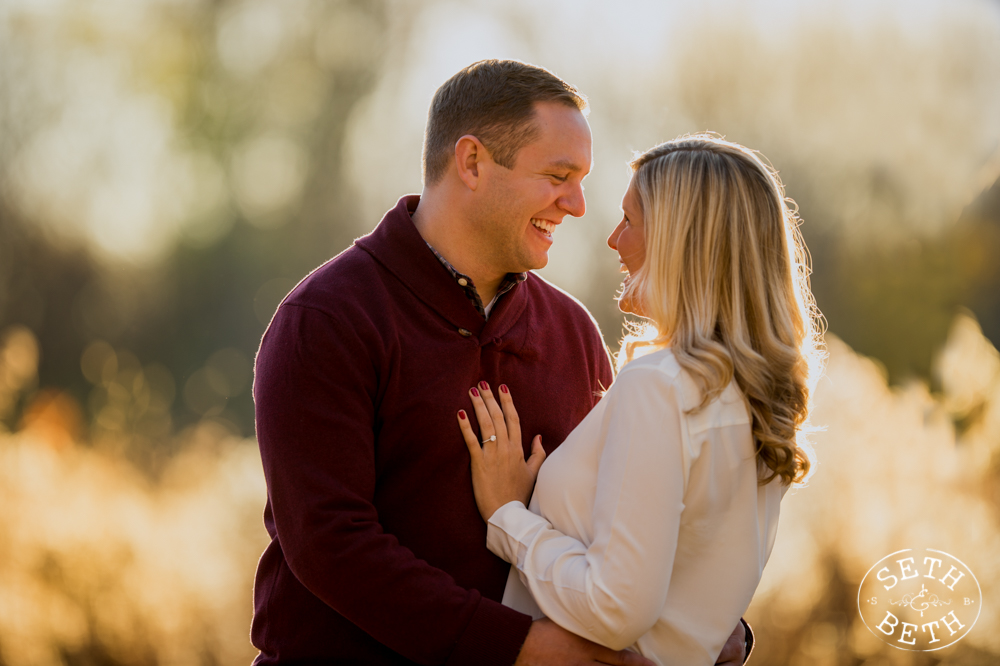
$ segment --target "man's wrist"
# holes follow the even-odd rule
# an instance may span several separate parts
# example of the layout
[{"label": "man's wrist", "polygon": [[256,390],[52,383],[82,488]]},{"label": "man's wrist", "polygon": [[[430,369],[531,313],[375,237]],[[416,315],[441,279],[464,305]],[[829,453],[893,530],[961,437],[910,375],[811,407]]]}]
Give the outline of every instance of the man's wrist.
[{"label": "man's wrist", "polygon": [[522,648],[532,623],[532,617],[481,596],[479,604],[470,621],[451,654],[446,662],[446,666],[509,666],[515,662]]}]

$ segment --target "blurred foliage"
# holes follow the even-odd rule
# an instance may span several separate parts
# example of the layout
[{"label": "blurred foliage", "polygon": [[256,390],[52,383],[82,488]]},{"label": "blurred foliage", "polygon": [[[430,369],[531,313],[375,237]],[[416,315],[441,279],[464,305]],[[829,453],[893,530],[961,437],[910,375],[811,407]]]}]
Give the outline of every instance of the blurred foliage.
[{"label": "blurred foliage", "polygon": [[[126,445],[134,459],[151,461],[150,446],[169,452],[167,432],[206,417],[226,421],[234,432],[253,433],[253,411],[247,376],[260,336],[279,300],[299,279],[373,226],[379,214],[408,188],[382,174],[419,173],[419,130],[409,131],[410,161],[395,143],[401,117],[420,123],[425,109],[408,101],[405,82],[429,47],[425,33],[436,7],[356,1],[153,3],[140,10],[123,4],[73,3],[50,10],[14,5],[7,9],[0,52],[0,179],[0,326],[17,323],[29,327],[41,341],[40,385],[58,387],[77,399],[92,422],[107,402],[79,368],[84,351],[97,342],[171,374],[171,423]],[[649,63],[631,74],[649,102],[638,106],[614,94],[623,82],[594,64],[578,84],[592,96],[599,163],[610,141],[636,146],[696,128],[717,129],[764,152],[778,164],[807,221],[803,229],[814,257],[816,297],[833,333],[883,363],[892,381],[930,376],[930,359],[960,306],[975,312],[989,337],[1000,340],[1000,312],[997,308],[1000,195],[996,186],[957,202],[964,167],[949,168],[978,141],[972,127],[988,133],[992,98],[959,93],[977,90],[996,58],[983,51],[984,36],[945,26],[927,46],[879,22],[859,32],[842,22],[805,19],[785,46],[739,26],[738,13],[728,21],[682,16],[691,25],[656,56],[678,66],[672,76],[654,75]],[[613,348],[623,321],[610,297],[620,280],[610,252],[599,249],[611,223],[592,213],[580,221],[577,236],[561,228],[551,267],[542,273],[582,299],[592,309]],[[499,23],[528,36],[528,49],[543,54],[546,38],[533,28],[534,8],[515,2],[504,9],[490,7]],[[873,118],[898,111],[905,135],[877,125],[870,130],[852,107],[861,104]],[[604,210],[621,196],[598,170],[590,203]],[[895,161],[910,153],[913,131],[937,151],[913,159],[908,173]],[[812,47],[782,72],[774,63],[807,42]],[[901,92],[928,97],[920,108],[896,102]],[[889,74],[897,74],[898,94],[883,91]],[[842,116],[838,135],[829,124],[837,112]],[[976,201],[956,223],[957,207]],[[930,98],[927,80],[944,88]],[[949,65],[931,58],[949,51]]]},{"label": "blurred foliage", "polygon": [[877,244],[855,249],[842,239],[811,230],[808,225],[803,229],[814,260],[813,285],[815,296],[833,331],[857,351],[879,359],[894,382],[917,378],[930,380],[933,355],[943,343],[955,315],[964,308],[974,312],[989,339],[1000,343],[1000,209],[1000,180],[965,209],[958,220],[929,236],[920,235],[890,246]]},{"label": "blurred foliage", "polygon": [[[790,492],[783,501],[778,540],[747,617],[755,629],[759,643],[754,658],[764,664],[807,664],[846,666],[885,664],[916,666],[994,664],[1000,657],[1000,612],[992,601],[1000,590],[1000,563],[995,556],[1000,540],[1000,355],[970,315],[959,315],[949,328],[946,345],[936,355],[933,371],[942,390],[934,395],[920,382],[890,388],[878,363],[858,355],[831,335],[829,371],[818,388],[813,418],[826,429],[814,436],[820,466],[807,486]],[[983,605],[975,627],[956,645],[934,652],[908,652],[885,645],[863,624],[858,609],[858,589],[867,571],[885,554],[925,545],[949,551],[968,565],[981,586]]]},{"label": "blurred foliage", "polygon": [[798,14],[757,3],[619,3],[443,2],[410,3],[390,0],[158,0],[148,3],[0,0],[0,504],[0,664],[245,663],[254,654],[247,642],[252,571],[266,535],[258,522],[265,491],[253,443],[252,362],[262,333],[279,301],[302,277],[372,228],[399,195],[419,188],[420,135],[429,95],[451,73],[479,57],[517,57],[550,67],[590,95],[597,170],[587,181],[588,215],[561,228],[544,276],[579,297],[592,310],[613,349],[623,320],[611,297],[622,276],[603,239],[615,224],[629,152],[688,131],[711,129],[764,152],[778,168],[800,210],[814,263],[813,288],[833,334],[830,372],[817,397],[819,470],[812,484],[789,499],[773,561],[751,614],[760,635],[761,664],[975,664],[996,662],[996,613],[948,655],[901,655],[872,642],[859,622],[851,596],[871,560],[921,539],[963,552],[987,591],[1000,584],[993,553],[1000,502],[997,344],[1000,340],[1000,54],[995,3],[886,3],[859,18],[815,8]]},{"label": "blurred foliage", "polygon": [[[0,665],[248,663],[255,653],[247,641],[254,565],[267,539],[258,521],[265,487],[256,446],[208,420],[173,435],[174,451],[155,482],[113,452],[87,446],[73,435],[80,419],[74,402],[56,391],[34,400],[16,431],[0,436],[0,635]],[[890,388],[877,364],[830,336],[830,367],[816,394],[814,419],[826,429],[814,436],[819,465],[810,483],[785,497],[777,541],[763,580],[747,614],[758,639],[753,663],[870,666],[988,665],[1000,659],[1000,610],[985,602],[975,628],[956,645],[931,654],[899,651],[874,637],[859,619],[857,589],[868,568],[886,554],[921,544],[947,549],[965,562],[978,579],[984,602],[1000,593],[1000,530],[1000,355],[969,315],[957,317],[933,367],[942,391],[932,395],[922,383]],[[4,330],[0,347],[0,409],[34,386],[38,343],[26,328]]]},{"label": "blurred foliage", "polygon": [[[261,499],[266,489],[255,443],[237,438],[217,423],[203,422],[170,436],[175,454],[162,464],[156,483],[113,450],[84,445],[80,438],[80,413],[72,397],[50,389],[34,397],[15,433],[0,431],[0,500],[5,510],[0,522],[0,664],[6,666],[71,664],[249,664],[255,653],[247,638],[252,609],[251,593],[255,561],[268,540],[260,525]],[[0,411],[34,383],[39,344],[28,329],[14,327],[4,331],[0,345]],[[112,373],[111,363],[102,367],[106,379],[121,378],[128,364]]]},{"label": "blurred foliage", "polygon": [[[382,2],[297,2],[282,26],[282,8],[272,3],[232,3],[152,4],[147,29],[151,49],[137,52],[136,35],[123,36],[103,23],[99,5],[75,6],[58,15],[23,13],[7,24],[9,40],[1,50],[24,60],[41,59],[42,33],[54,23],[67,54],[76,51],[131,69],[127,93],[138,96],[150,88],[169,105],[181,151],[194,155],[190,177],[211,180],[228,166],[231,184],[222,195],[213,190],[208,205],[192,203],[183,229],[163,246],[139,251],[156,255],[139,263],[114,254],[114,238],[136,223],[164,224],[160,218],[126,220],[124,228],[111,230],[110,254],[75,233],[61,233],[29,213],[62,211],[19,205],[17,185],[24,182],[23,150],[30,132],[0,155],[7,185],[0,203],[0,326],[19,322],[36,332],[41,342],[40,384],[65,389],[97,418],[105,402],[81,373],[81,357],[95,342],[168,370],[176,386],[169,391],[175,428],[205,417],[226,420],[238,433],[253,434],[253,410],[248,373],[262,333],[280,299],[304,275],[349,244],[360,232],[342,174],[341,147],[350,110],[372,85],[379,68],[380,44],[370,37],[386,22]],[[17,59],[0,57],[0,97],[23,91]],[[83,101],[70,98],[34,113],[68,114]],[[150,439],[132,440],[130,455],[148,458]],[[111,196],[127,198],[132,181],[110,185]],[[16,112],[3,115],[9,126],[22,119]],[[169,447],[168,438],[160,437],[154,446]],[[84,87],[92,81],[62,81]],[[86,70],[65,77],[93,75]]]}]

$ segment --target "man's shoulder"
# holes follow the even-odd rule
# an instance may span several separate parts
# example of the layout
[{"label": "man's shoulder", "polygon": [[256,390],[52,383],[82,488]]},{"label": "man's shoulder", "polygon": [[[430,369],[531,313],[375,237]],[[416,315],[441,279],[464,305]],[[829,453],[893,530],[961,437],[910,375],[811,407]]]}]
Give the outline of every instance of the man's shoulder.
[{"label": "man's shoulder", "polygon": [[283,305],[301,306],[327,312],[337,310],[353,302],[361,304],[371,299],[379,281],[377,264],[367,252],[352,243],[352,245],[311,272],[292,290],[284,300]]},{"label": "man's shoulder", "polygon": [[391,314],[386,306],[377,266],[368,254],[354,244],[308,274],[283,300],[272,318],[261,344],[261,354],[270,349],[272,353],[293,347],[308,347],[312,354],[316,353],[315,344],[328,349],[333,341],[365,340],[370,344],[380,339],[379,332],[391,327]]}]

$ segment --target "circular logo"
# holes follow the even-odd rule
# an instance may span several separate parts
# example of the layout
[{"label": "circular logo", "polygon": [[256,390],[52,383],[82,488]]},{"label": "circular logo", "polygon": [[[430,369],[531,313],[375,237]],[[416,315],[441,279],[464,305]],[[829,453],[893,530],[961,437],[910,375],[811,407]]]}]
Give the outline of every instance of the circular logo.
[{"label": "circular logo", "polygon": [[889,645],[907,651],[933,651],[955,644],[970,631],[979,617],[982,599],[981,590],[975,576],[965,564],[950,554],[932,549],[906,549],[887,555],[868,571],[859,588],[858,602],[860,615],[871,632]]}]

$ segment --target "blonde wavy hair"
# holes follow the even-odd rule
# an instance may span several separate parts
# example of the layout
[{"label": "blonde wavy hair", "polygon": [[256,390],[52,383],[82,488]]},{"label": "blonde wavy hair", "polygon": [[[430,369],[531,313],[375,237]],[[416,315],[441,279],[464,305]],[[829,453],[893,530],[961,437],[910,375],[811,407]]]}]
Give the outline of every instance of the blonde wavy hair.
[{"label": "blonde wavy hair", "polygon": [[734,378],[746,398],[751,416],[760,483],[766,484],[779,475],[784,483],[803,482],[809,473],[811,452],[806,436],[810,397],[823,367],[822,320],[809,289],[809,259],[798,228],[799,220],[794,203],[787,199],[777,174],[758,153],[713,134],[687,135],[656,146],[635,158],[630,164],[644,219],[645,261],[625,284],[618,300],[639,305],[647,324],[630,326],[617,359],[619,369],[639,352],[670,346],[680,365],[703,386],[703,399],[696,411],[713,401]]}]

